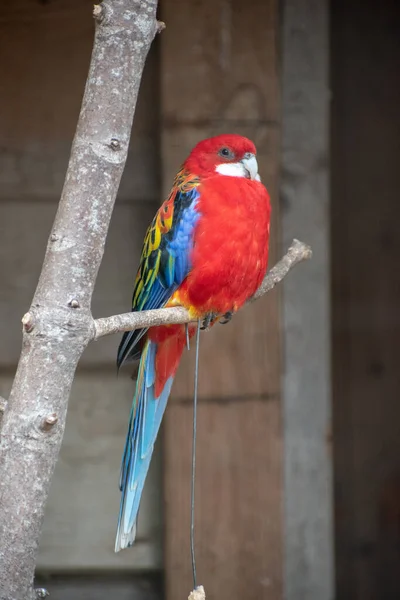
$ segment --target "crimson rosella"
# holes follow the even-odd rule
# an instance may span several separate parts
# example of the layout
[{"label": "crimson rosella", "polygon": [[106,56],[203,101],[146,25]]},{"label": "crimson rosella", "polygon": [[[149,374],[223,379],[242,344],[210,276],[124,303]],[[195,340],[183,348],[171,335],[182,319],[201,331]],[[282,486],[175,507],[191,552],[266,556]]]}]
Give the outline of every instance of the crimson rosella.
[{"label": "crimson rosella", "polygon": [[[181,305],[185,307],[193,317],[213,323],[225,315],[231,316],[253,295],[263,280],[267,268],[270,216],[270,198],[259,177],[255,146],[248,138],[228,133],[204,140],[195,146],[176,177],[170,195],[158,211],[146,234],[133,295],[132,310],[136,311]],[[139,330],[125,333],[119,347],[117,361],[118,368],[127,360],[140,358],[137,381],[123,457],[120,478],[121,501],[115,551],[131,546],[135,539],[137,513],[155,442],[174,378],[186,343],[185,325],[171,325]],[[196,326],[191,324],[188,335],[193,335]]]}]

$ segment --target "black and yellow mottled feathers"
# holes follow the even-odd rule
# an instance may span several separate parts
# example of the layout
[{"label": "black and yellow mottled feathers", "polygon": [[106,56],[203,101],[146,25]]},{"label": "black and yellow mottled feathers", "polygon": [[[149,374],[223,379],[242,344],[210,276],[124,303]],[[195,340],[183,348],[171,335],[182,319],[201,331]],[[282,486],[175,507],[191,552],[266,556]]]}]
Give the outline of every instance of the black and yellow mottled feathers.
[{"label": "black and yellow mottled feathers", "polygon": [[[160,308],[165,305],[190,271],[191,265],[191,252],[193,245],[193,235],[196,224],[201,215],[196,209],[197,202],[199,197],[198,186],[200,182],[197,177],[191,176],[188,172],[181,170],[176,177],[174,185],[168,198],[160,207],[146,233],[132,299],[132,310],[136,311]],[[136,345],[147,330],[138,330],[125,333],[118,348],[117,364],[119,368],[126,360],[140,358],[141,348]]]}]

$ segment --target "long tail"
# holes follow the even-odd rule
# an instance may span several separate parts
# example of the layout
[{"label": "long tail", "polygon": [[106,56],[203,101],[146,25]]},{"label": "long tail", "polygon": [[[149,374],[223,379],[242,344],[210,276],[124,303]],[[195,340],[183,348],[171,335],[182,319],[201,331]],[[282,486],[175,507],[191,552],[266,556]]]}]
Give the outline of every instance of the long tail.
[{"label": "long tail", "polygon": [[142,352],[139,368],[135,394],[131,411],[128,430],[122,462],[119,487],[122,492],[115,546],[116,552],[132,545],[135,539],[136,531],[136,521],[141,497],[155,442],[170,393],[174,377],[179,364],[186,341],[184,326],[171,326],[154,328],[148,332]]}]

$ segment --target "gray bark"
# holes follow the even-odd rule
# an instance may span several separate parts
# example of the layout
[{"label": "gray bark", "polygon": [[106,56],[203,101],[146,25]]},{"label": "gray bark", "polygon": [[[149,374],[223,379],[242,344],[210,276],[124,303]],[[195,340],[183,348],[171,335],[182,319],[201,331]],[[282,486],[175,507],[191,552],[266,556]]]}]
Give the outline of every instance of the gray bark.
[{"label": "gray bark", "polygon": [[126,159],[134,111],[144,64],[151,43],[157,31],[156,12],[157,0],[107,0],[100,6],[95,7],[96,31],[91,64],[61,200],[49,240],[41,275],[29,312],[23,319],[23,343],[21,356],[9,400],[3,416],[0,451],[0,600],[25,600],[36,597],[33,587],[35,563],[44,510],[51,479],[61,445],[70,390],[77,364],[84,349],[93,335],[93,321],[90,308],[93,289],[101,260],[115,198]]}]

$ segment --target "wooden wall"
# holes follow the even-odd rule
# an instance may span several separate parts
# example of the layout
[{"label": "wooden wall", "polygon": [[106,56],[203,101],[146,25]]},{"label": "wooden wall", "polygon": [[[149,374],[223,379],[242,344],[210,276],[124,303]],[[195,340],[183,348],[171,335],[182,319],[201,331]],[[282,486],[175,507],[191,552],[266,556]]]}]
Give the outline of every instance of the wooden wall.
[{"label": "wooden wall", "polygon": [[334,0],[332,7],[332,85],[333,89],[332,116],[332,192],[333,277],[334,425],[335,457],[337,593],[340,600],[397,600],[400,596],[400,351],[400,269],[399,200],[400,178],[400,4],[395,0],[376,2],[372,0]]},{"label": "wooden wall", "polygon": [[[201,338],[201,346],[198,433],[196,539],[199,583],[203,583],[210,597],[220,599],[277,599],[282,597],[282,446],[280,412],[280,355],[279,292],[277,291],[237,315],[229,327],[218,326]],[[253,138],[257,146],[261,177],[270,190],[273,201],[271,265],[280,253],[277,196],[279,160],[280,114],[278,65],[278,3],[274,0],[252,0],[246,4],[240,1],[210,0],[195,3],[184,0],[163,0],[161,16],[168,26],[161,37],[161,124],[163,155],[163,189],[167,191],[177,167],[190,149],[199,139],[222,132],[237,132]],[[176,381],[164,428],[165,547],[166,591],[168,599],[184,598],[192,587],[189,545],[190,470],[193,371],[193,363],[187,356]],[[221,224],[229,236],[229,222]]]},{"label": "wooden wall", "polygon": [[[201,138],[224,131],[241,133],[254,139],[258,147],[261,176],[271,192],[273,203],[271,265],[280,255],[277,196],[279,161],[280,113],[278,55],[278,0],[253,0],[245,5],[239,1],[211,0],[196,2],[164,0],[161,8],[167,27],[147,61],[127,164],[92,305],[95,317],[127,311],[144,230],[179,166],[192,146]],[[101,592],[123,598],[141,592],[125,575],[119,584],[99,585],[100,573],[162,568],[162,514],[165,518],[165,561],[167,598],[185,597],[191,588],[189,545],[189,472],[193,362],[187,355],[178,377],[164,427],[163,454],[164,505],[161,490],[161,455],[157,450],[142,503],[138,540],[133,549],[116,555],[112,552],[119,497],[117,485],[121,455],[133,389],[128,371],[116,378],[114,364],[117,339],[111,337],[90,347],[81,361],[72,394],[65,437],[47,509],[38,568],[44,574],[65,573],[54,581],[54,598],[89,597]],[[228,327],[219,327],[202,338],[199,420],[197,500],[197,542],[199,579],[211,597],[279,600],[282,596],[282,465],[279,290],[239,314]],[[0,65],[5,66],[0,99],[0,278],[0,394],[8,394],[21,343],[20,322],[34,291],[49,231],[61,190],[87,70],[93,34],[90,0],[59,0],[52,2],[17,0],[0,7]],[[68,577],[94,571],[93,583]]]}]

